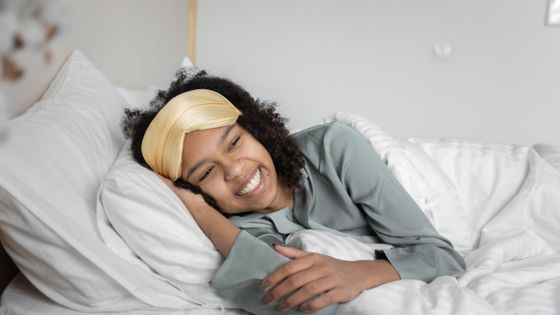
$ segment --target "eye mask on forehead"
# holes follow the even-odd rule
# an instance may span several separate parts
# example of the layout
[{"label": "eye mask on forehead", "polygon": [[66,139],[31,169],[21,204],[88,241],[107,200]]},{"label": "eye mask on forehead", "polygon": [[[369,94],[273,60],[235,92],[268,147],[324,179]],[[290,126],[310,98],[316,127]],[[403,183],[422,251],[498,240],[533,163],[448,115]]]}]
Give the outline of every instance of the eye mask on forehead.
[{"label": "eye mask on forehead", "polygon": [[235,123],[241,112],[221,94],[207,89],[197,89],[180,94],[169,101],[160,111],[149,125],[144,136],[141,147],[142,155],[150,167],[158,173],[174,181],[180,178],[182,172],[181,167],[184,138],[186,133],[193,131],[222,127]]}]

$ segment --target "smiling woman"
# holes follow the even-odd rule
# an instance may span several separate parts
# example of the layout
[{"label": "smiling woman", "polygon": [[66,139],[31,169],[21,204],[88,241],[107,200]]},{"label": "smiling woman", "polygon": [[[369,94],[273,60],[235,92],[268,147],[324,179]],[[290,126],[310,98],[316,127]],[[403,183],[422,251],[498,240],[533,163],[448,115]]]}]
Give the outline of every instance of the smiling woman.
[{"label": "smiling woman", "polygon": [[[167,91],[160,91],[157,96],[151,103],[151,109],[146,111],[134,110],[127,110],[123,123],[124,134],[132,140],[132,151],[135,159],[141,164],[175,181],[177,185],[202,194],[207,202],[218,210],[228,204],[219,204],[204,190],[197,185],[207,179],[201,180],[201,176],[190,181],[194,169],[198,172],[203,157],[211,158],[217,151],[208,151],[208,146],[213,143],[204,141],[204,136],[198,137],[201,141],[199,148],[193,145],[184,145],[184,141],[197,139],[196,135],[205,132],[213,133],[213,127],[223,126],[225,121],[236,122],[236,135],[244,137],[240,141],[260,145],[262,149],[266,148],[266,156],[275,162],[266,169],[275,171],[273,177],[277,174],[281,186],[296,191],[301,185],[301,169],[303,165],[303,158],[294,140],[288,136],[289,132],[285,126],[285,120],[276,112],[274,103],[256,100],[246,91],[231,81],[211,76],[202,71],[191,78],[185,69],[177,73],[177,80],[172,83]],[[211,113],[207,111],[203,113],[204,117],[195,114],[197,107],[187,110],[183,108],[184,116],[181,126],[175,126],[176,130],[186,126],[194,132],[183,131],[176,142],[167,145],[166,158],[173,161],[173,171],[163,169],[163,149],[162,133],[157,131],[151,123],[165,107],[169,110],[171,101],[183,99],[190,94],[193,100],[193,90],[198,90],[198,105],[213,103],[215,108],[220,102],[230,108],[241,111],[241,115],[229,112],[227,120],[223,116],[224,110]],[[152,150],[142,150],[143,142],[146,147],[153,143]],[[154,152],[153,163],[148,162],[146,156],[150,159],[150,152]],[[197,152],[195,160],[191,162],[192,152]],[[188,117],[196,117],[197,121],[189,120]],[[207,164],[203,171],[209,171]],[[154,129],[154,133],[149,133],[149,129]],[[212,124],[208,121],[213,115]]]},{"label": "smiling woman", "polygon": [[233,124],[229,126],[196,131],[186,134],[184,142],[182,169],[186,170],[183,176],[184,180],[198,186],[204,191],[212,192],[212,196],[224,214],[236,214],[250,211],[261,212],[268,212],[288,207],[293,203],[292,192],[285,187],[280,186],[274,164],[267,150],[248,132],[238,124]]},{"label": "smiling woman", "polygon": [[[181,71],[168,90],[160,92],[147,111],[126,111],[123,123],[125,134],[132,138],[132,153],[138,162],[155,171],[180,198],[205,234],[226,259],[214,276],[210,286],[246,310],[258,314],[274,314],[289,310],[291,314],[315,311],[325,314],[335,313],[338,303],[353,300],[364,290],[398,279],[418,279],[429,281],[440,275],[460,276],[464,271],[465,263],[450,242],[438,234],[418,206],[400,185],[365,139],[354,129],[336,122],[312,127],[290,136],[273,103],[253,99],[247,91],[229,80],[208,75],[203,71],[191,78]],[[396,246],[378,252],[371,260],[347,261],[277,245],[283,243],[288,235],[303,229],[317,229]]]}]

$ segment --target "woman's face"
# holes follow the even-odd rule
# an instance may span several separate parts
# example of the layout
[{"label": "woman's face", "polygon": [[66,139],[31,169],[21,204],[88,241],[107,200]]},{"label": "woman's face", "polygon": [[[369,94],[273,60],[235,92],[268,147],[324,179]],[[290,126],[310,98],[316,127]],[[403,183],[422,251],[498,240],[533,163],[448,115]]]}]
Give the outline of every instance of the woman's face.
[{"label": "woman's face", "polygon": [[233,214],[251,211],[268,212],[291,206],[291,196],[285,192],[280,186],[272,159],[267,150],[248,132],[237,123],[229,126],[191,132],[185,135],[183,152],[182,175],[183,180],[200,187],[204,192],[213,197],[225,213]]}]

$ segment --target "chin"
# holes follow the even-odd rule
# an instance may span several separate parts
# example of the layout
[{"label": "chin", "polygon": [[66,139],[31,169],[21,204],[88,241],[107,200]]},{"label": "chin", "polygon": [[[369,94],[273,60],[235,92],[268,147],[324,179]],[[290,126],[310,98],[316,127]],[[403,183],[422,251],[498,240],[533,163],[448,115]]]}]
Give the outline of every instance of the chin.
[{"label": "chin", "polygon": [[271,187],[271,185],[267,185],[259,194],[252,197],[246,198],[245,200],[241,199],[241,200],[236,197],[237,205],[235,209],[226,209],[222,208],[224,213],[227,213],[231,215],[240,214],[251,212],[259,212],[263,213],[270,212],[269,208],[270,208],[273,201],[276,191],[276,187]]},{"label": "chin", "polygon": [[258,205],[257,203],[253,203],[244,207],[241,209],[239,209],[223,210],[223,212],[228,214],[231,215],[243,214],[253,212],[257,212],[261,213],[268,212],[266,209],[269,207],[269,203],[264,203],[258,202]]}]

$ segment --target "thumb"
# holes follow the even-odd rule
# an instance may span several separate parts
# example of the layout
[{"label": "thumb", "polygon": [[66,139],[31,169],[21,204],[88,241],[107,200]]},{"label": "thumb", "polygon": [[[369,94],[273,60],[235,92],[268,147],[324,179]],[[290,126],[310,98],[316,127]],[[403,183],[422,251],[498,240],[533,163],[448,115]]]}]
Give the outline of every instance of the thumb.
[{"label": "thumb", "polygon": [[305,256],[309,254],[308,252],[292,247],[287,247],[280,245],[275,244],[273,247],[276,251],[282,255],[293,259]]}]

